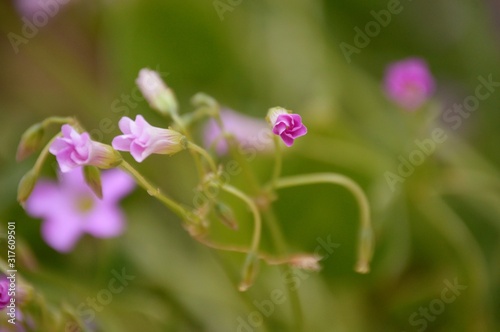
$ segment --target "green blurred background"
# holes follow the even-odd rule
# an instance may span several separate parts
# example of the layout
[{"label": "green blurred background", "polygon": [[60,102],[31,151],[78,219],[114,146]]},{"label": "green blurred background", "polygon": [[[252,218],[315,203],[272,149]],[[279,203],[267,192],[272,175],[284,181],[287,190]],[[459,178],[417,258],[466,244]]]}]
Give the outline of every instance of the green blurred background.
[{"label": "green blurred background", "polygon": [[[262,265],[256,284],[246,294],[236,291],[243,255],[219,253],[199,245],[185,233],[178,218],[139,189],[123,201],[129,227],[121,238],[102,240],[85,237],[70,254],[62,255],[49,248],[40,237],[40,221],[30,218],[16,202],[17,183],[36,158],[15,163],[15,148],[24,129],[50,115],[77,116],[95,138],[108,144],[119,132],[116,124],[121,117],[142,114],[155,126],[169,125],[143,101],[127,102],[126,96],[133,94],[138,71],[145,66],[159,71],[177,96],[183,113],[191,109],[189,98],[200,90],[212,95],[223,105],[263,119],[269,107],[280,105],[301,114],[310,132],[286,152],[283,173],[289,175],[316,172],[338,172],[352,177],[366,190],[371,204],[377,243],[371,273],[363,276],[354,271],[358,209],[350,193],[339,187],[320,185],[280,191],[279,200],[274,203],[290,252],[313,252],[320,240],[329,238],[340,245],[323,263],[321,273],[307,273],[294,281],[303,309],[305,331],[500,331],[500,155],[499,148],[500,92],[494,92],[455,132],[440,120],[440,113],[475,92],[479,75],[500,81],[500,7],[497,1],[461,0],[401,1],[402,10],[348,63],[339,46],[342,41],[354,45],[355,29],[375,20],[370,12],[386,9],[390,1],[358,0],[347,1],[267,0],[218,1],[204,0],[154,0],[91,1],[76,0],[60,6],[59,11],[15,52],[7,35],[12,32],[21,35],[23,21],[13,2],[0,2],[0,66],[0,221],[16,220],[20,244],[19,272],[45,299],[54,316],[73,309],[106,287],[114,270],[125,269],[136,278],[96,315],[91,331],[297,331],[289,297],[261,321],[251,325],[252,313],[277,290],[290,286],[280,268]],[[437,80],[437,91],[425,117],[434,125],[426,127],[420,116],[399,110],[385,98],[381,84],[385,67],[391,62],[412,56],[424,57]],[[169,158],[153,156],[137,167],[172,197],[189,204],[196,184],[194,169],[187,154]],[[399,155],[407,156],[414,146],[414,140],[428,137],[428,128],[448,128],[450,138],[394,192],[389,189],[383,173],[396,170]],[[439,300],[448,280],[468,287],[439,313],[418,326],[409,317]],[[252,223],[245,208],[235,203],[242,229],[235,233],[215,225],[214,235],[226,242],[249,243]],[[268,178],[273,158],[264,154],[250,164],[263,181]],[[271,252],[274,248],[268,229],[264,229],[263,248]],[[55,177],[52,158],[43,175]],[[220,14],[215,6],[222,3],[229,9]]]}]

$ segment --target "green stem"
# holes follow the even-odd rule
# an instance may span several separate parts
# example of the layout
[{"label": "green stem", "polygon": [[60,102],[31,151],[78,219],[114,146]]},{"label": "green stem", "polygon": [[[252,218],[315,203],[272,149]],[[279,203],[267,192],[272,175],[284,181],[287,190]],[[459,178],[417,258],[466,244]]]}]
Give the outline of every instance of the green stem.
[{"label": "green stem", "polygon": [[432,198],[425,200],[418,199],[417,206],[422,214],[443,236],[455,249],[461,255],[473,284],[470,294],[475,297],[475,303],[472,307],[476,309],[480,317],[483,315],[482,324],[489,324],[492,318],[491,311],[487,306],[490,288],[488,278],[488,265],[483,255],[480,247],[460,216],[457,215],[441,197],[434,194]]},{"label": "green stem", "polygon": [[42,167],[49,153],[49,151],[50,147],[55,140],[57,138],[62,135],[61,134],[57,134],[48,142],[42,150],[33,167],[34,171],[35,169],[36,174],[39,174]]},{"label": "green stem", "polygon": [[[284,255],[287,250],[287,245],[275,215],[271,207],[265,211],[265,215],[267,223],[270,229],[273,240],[277,248],[279,255]],[[295,326],[297,331],[303,331],[303,312],[301,303],[298,294],[295,290],[291,289],[291,284],[290,287],[286,287],[292,310],[292,314],[295,320]],[[293,274],[292,266],[286,264],[282,268],[284,275],[289,275]]]},{"label": "green stem", "polygon": [[46,118],[46,119],[42,121],[42,127],[44,127],[44,128],[51,124],[69,124],[67,123],[73,124],[77,122],[74,118],[70,117],[65,117],[51,116],[53,117]]},{"label": "green stem", "polygon": [[133,176],[137,183],[147,191],[149,195],[154,197],[163,203],[180,217],[184,220],[188,218],[189,212],[179,204],[174,201],[160,192],[159,188],[156,188],[126,161],[122,161],[120,165],[121,168]]},{"label": "green stem", "polygon": [[262,225],[261,217],[257,206],[253,200],[244,193],[238,189],[228,184],[225,184],[220,187],[227,192],[239,198],[247,204],[251,211],[253,215],[254,219],[254,230],[251,244],[249,252],[249,255],[253,254],[256,255],[258,254],[258,249],[260,241]]},{"label": "green stem", "polygon": [[374,246],[373,231],[370,216],[370,209],[368,201],[364,192],[356,182],[345,176],[333,173],[316,173],[318,174],[301,175],[278,179],[276,185],[276,189],[305,185],[321,183],[328,183],[340,185],[346,188],[353,194],[357,201],[360,209],[360,226],[358,250],[358,259],[355,270],[360,273],[365,273],[369,272],[369,266],[373,253],[373,244]]},{"label": "green stem", "polygon": [[275,148],[275,162],[271,180],[269,181],[271,185],[271,190],[275,190],[277,182],[281,174],[282,166],[282,152],[280,142],[277,135],[273,135],[273,140]]},{"label": "green stem", "polygon": [[188,149],[195,152],[199,154],[206,160],[209,165],[210,168],[216,175],[217,171],[217,167],[214,161],[214,160],[207,151],[195,144],[190,141],[188,141]]},{"label": "green stem", "polygon": [[[177,113],[178,112],[172,112],[171,115],[172,119],[177,125],[178,126],[181,133],[186,136],[186,137],[189,142],[193,141],[192,137],[188,130],[187,130],[183,120]],[[205,175],[205,171],[204,170],[200,159],[198,155],[191,148],[190,153],[192,156],[200,179],[203,179]]]}]

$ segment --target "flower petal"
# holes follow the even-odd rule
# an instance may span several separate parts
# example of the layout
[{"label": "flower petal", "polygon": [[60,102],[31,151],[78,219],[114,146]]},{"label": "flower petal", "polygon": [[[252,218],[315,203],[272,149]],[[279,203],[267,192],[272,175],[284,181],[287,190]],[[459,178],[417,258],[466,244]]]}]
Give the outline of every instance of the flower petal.
[{"label": "flower petal", "polygon": [[70,211],[65,211],[62,209],[46,218],[42,226],[42,236],[47,244],[56,250],[65,253],[71,251],[82,234],[81,226],[81,222],[78,215],[76,215]]},{"label": "flower petal", "polygon": [[35,186],[30,196],[26,202],[25,208],[27,212],[30,216],[40,218],[49,215],[53,211],[57,210],[60,205],[64,201],[63,196],[55,182],[43,180],[39,180]]},{"label": "flower petal", "polygon": [[131,176],[123,171],[119,169],[114,169],[102,172],[102,177],[103,199],[107,202],[115,202],[127,195],[136,187],[135,182]]},{"label": "flower petal", "polygon": [[115,237],[123,233],[125,227],[124,216],[122,212],[116,207],[105,202],[102,202],[97,205],[90,215],[88,215],[85,221],[84,228],[85,231],[93,236],[102,238]]}]

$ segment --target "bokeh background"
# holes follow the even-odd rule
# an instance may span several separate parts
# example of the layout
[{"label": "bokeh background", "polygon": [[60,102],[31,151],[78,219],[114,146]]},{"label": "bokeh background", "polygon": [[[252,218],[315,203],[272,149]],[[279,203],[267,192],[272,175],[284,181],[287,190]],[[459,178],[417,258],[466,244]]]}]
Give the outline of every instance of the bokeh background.
[{"label": "bokeh background", "polygon": [[[302,306],[305,331],[498,331],[500,327],[500,154],[499,149],[500,91],[495,91],[454,131],[441,118],[442,112],[475,92],[480,75],[500,82],[500,6],[496,0],[471,0],[401,1],[402,11],[348,61],[338,46],[343,42],[354,45],[355,27],[363,28],[374,19],[370,12],[386,9],[391,1],[357,0],[346,1],[186,0],[61,1],[56,14],[15,48],[9,39],[9,32],[22,36],[23,18],[30,18],[19,0],[0,2],[0,218],[3,234],[8,220],[17,221],[18,273],[44,301],[43,308],[30,308],[36,331],[300,331],[288,296],[267,315],[258,314],[258,305],[271,298],[272,291],[294,285]],[[254,287],[244,294],[236,291],[243,255],[215,252],[192,240],[171,212],[138,188],[121,203],[127,217],[127,231],[119,238],[102,240],[86,236],[70,254],[61,254],[48,247],[40,235],[41,220],[30,218],[16,201],[17,182],[33,164],[35,156],[16,164],[15,151],[23,130],[51,115],[76,116],[99,141],[109,143],[119,132],[116,124],[122,116],[144,115],[153,125],[168,127],[168,123],[144,102],[126,98],[136,91],[135,78],[142,67],[157,69],[176,94],[183,112],[191,111],[190,97],[201,90],[216,98],[222,105],[262,119],[270,107],[280,105],[301,114],[310,132],[286,152],[283,173],[289,175],[316,172],[338,172],[352,177],[365,189],[370,201],[377,243],[371,273],[362,276],[354,271],[358,209],[350,193],[340,187],[321,185],[282,190],[274,206],[290,252],[313,252],[322,238],[341,245],[322,263],[322,271],[285,278],[280,268],[263,265]],[[404,112],[386,98],[381,84],[387,64],[414,55],[426,60],[436,80],[437,90],[427,108],[419,113]],[[170,158],[155,155],[137,167],[171,196],[189,205],[196,183],[195,172],[187,153]],[[393,192],[383,177],[386,171],[396,172],[399,155],[407,156],[415,148],[414,140],[427,138],[432,127],[447,129],[449,138]],[[113,272],[124,269],[136,278],[96,313],[90,325],[81,329],[67,323],[80,320],[77,307],[106,288]],[[252,225],[245,207],[234,204],[242,228],[236,233],[214,224],[214,235],[226,242],[249,243]],[[262,181],[268,178],[274,157],[263,154],[250,163]],[[448,282],[466,286],[452,302],[438,305]],[[271,252],[275,249],[266,227],[262,247]],[[44,168],[44,177],[55,177],[54,158]],[[42,316],[53,325],[41,325]],[[420,310],[430,310],[429,318]],[[234,185],[244,183],[235,177]],[[197,138],[202,127],[195,128]]]}]

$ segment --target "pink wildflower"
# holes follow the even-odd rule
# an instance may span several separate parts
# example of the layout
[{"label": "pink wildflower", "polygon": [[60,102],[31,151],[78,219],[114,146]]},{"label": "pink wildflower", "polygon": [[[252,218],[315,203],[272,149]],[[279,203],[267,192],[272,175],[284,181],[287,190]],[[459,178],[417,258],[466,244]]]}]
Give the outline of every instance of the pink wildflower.
[{"label": "pink wildflower", "polygon": [[185,149],[184,142],[185,139],[183,135],[173,130],[160,128],[152,126],[139,114],[134,121],[127,117],[123,117],[119,122],[119,127],[124,134],[113,138],[112,144],[115,149],[121,151],[129,151],[137,162],[141,162],[151,154],[173,154]]}]

